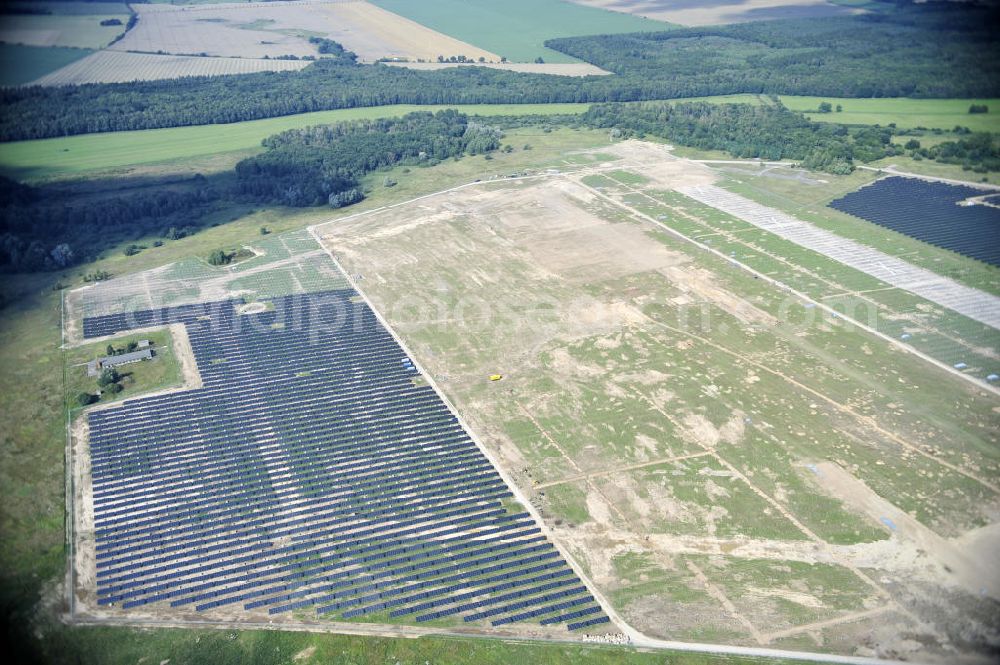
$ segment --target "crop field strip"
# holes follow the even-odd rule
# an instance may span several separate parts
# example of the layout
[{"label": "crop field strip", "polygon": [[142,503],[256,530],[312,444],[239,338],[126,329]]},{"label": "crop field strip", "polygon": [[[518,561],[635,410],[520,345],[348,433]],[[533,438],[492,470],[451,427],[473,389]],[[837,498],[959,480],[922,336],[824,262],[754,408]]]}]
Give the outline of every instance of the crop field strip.
[{"label": "crop field strip", "polygon": [[509,488],[431,387],[418,384],[419,373],[389,333],[352,288],[275,298],[273,311],[240,315],[233,300],[84,318],[85,337],[110,335],[136,327],[177,323],[186,325],[204,388],[126,401],[121,407],[89,414],[98,602],[130,608],[155,604],[204,610],[233,606],[279,614],[313,607],[318,615],[350,620],[388,613],[390,620],[488,620],[493,626],[528,620],[580,629],[610,620],[527,512],[514,512]]},{"label": "crop field strip", "polygon": [[31,84],[45,86],[80,85],[90,83],[117,83],[169,79],[196,76],[219,76],[252,73],[267,71],[297,71],[309,65],[310,61],[254,58],[210,57],[123,52],[110,50],[100,50],[37,79]]},{"label": "crop field strip", "polygon": [[981,205],[961,206],[959,202],[971,197],[982,196],[990,192],[979,188],[927,181],[913,178],[891,177],[878,180],[829,203],[832,208],[929,243],[996,266],[1000,266],[1000,209]]}]

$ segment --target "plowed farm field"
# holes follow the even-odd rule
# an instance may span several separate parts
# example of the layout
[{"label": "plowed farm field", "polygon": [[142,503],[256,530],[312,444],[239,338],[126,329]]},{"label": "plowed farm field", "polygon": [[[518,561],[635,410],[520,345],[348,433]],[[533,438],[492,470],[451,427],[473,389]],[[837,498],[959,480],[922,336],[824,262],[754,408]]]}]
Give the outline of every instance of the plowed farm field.
[{"label": "plowed farm field", "polygon": [[383,58],[436,60],[438,55],[453,56],[461,55],[477,60],[499,61],[499,56],[435,31],[366,2],[349,1],[345,2],[280,2],[189,6],[155,5],[135,5],[140,21],[127,35],[113,46],[114,50],[140,52],[256,58],[290,56],[317,56],[317,49],[308,41],[311,36],[336,40],[368,63]]}]

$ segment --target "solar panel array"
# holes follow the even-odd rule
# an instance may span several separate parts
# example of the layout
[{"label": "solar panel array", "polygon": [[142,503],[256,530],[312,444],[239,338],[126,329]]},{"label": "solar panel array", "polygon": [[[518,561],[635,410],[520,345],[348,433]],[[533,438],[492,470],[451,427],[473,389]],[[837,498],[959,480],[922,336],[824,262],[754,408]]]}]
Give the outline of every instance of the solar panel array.
[{"label": "solar panel array", "polygon": [[891,177],[882,179],[831,202],[830,207],[926,242],[990,264],[1000,266],[1000,209],[983,205],[961,206],[956,203],[968,198],[981,196],[986,192],[976,188],[902,177]]},{"label": "solar panel array", "polygon": [[515,512],[509,488],[431,387],[423,385],[411,360],[352,289],[275,298],[273,311],[240,315],[233,300],[84,319],[84,336],[95,337],[162,323],[184,323],[203,382],[202,388],[126,401],[121,407],[89,413],[99,604],[130,608],[155,604],[203,610],[225,607],[281,613],[308,610],[340,619],[399,621],[490,621],[494,626],[527,620],[577,629],[609,621],[528,512]]}]

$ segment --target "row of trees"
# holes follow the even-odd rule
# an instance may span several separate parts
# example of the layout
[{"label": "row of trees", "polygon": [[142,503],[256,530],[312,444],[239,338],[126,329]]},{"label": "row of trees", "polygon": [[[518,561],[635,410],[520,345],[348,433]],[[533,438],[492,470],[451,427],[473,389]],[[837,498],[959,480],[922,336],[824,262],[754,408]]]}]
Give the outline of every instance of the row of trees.
[{"label": "row of trees", "polygon": [[475,67],[422,71],[379,65],[359,65],[335,41],[318,45],[336,57],[324,58],[298,72],[267,72],[234,76],[44,88],[8,88],[0,91],[0,141],[96,132],[233,122],[330,109],[403,103],[424,104],[590,102],[634,101],[738,93],[793,94],[848,97],[1000,97],[1000,58],[988,57],[998,51],[994,25],[1000,24],[1000,10],[963,3],[928,3],[884,15],[873,14],[816,20],[803,19],[626,35],[611,35],[550,40],[546,45],[614,72],[616,76],[568,77],[528,74]]},{"label": "row of trees", "polygon": [[919,141],[912,139],[904,147],[913,151],[913,155],[918,158],[935,160],[944,163],[961,165],[966,169],[981,173],[1000,171],[1000,135],[986,133],[971,134],[956,141],[945,141],[929,147],[921,147]]},{"label": "row of trees", "polygon": [[688,146],[708,150],[723,150],[735,157],[771,160],[791,159],[800,161],[808,168],[835,173],[850,173],[854,160],[867,162],[895,153],[896,149],[891,142],[892,129],[866,128],[851,130],[842,125],[812,122],[800,114],[789,111],[775,98],[767,105],[647,102],[638,104],[601,104],[592,106],[583,116],[583,122],[593,127],[617,129],[622,135],[657,136]]}]

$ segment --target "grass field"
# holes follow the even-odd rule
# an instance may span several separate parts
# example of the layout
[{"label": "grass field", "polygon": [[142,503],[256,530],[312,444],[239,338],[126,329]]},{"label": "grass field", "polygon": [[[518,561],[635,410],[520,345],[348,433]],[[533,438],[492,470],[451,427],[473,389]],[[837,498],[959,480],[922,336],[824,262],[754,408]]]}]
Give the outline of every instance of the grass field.
[{"label": "grass field", "polygon": [[[841,113],[806,113],[814,121],[867,125],[878,124],[884,126],[895,123],[897,127],[904,129],[920,127],[951,130],[956,126],[963,126],[975,131],[1000,132],[1000,99],[911,99],[907,98],[863,99],[792,96],[780,96],[783,103],[792,110],[805,112],[817,109],[821,102],[828,102],[835,107],[839,104],[844,108]],[[989,114],[968,114],[968,108],[973,103],[989,105]]]},{"label": "grass field", "polygon": [[531,62],[540,56],[547,62],[578,62],[575,58],[545,47],[544,41],[555,38],[597,34],[661,31],[670,28],[670,24],[578,5],[560,0],[511,0],[501,3],[484,0],[439,0],[432,3],[417,3],[406,0],[372,0],[375,4],[438,31],[518,62]]},{"label": "grass field", "polygon": [[452,638],[399,639],[270,631],[139,630],[118,628],[60,628],[46,635],[45,662],[87,665],[124,665],[165,662],[204,665],[238,664],[245,665],[327,665],[331,663],[357,665],[422,665],[426,664],[509,665],[513,663],[544,663],[554,665],[700,665],[722,664],[729,665],[796,665],[795,661],[752,658],[710,656],[675,652],[646,652],[597,646],[538,644]]},{"label": "grass field", "polygon": [[19,179],[29,180],[176,160],[185,160],[230,152],[259,148],[261,140],[270,135],[289,129],[348,120],[398,116],[414,111],[434,111],[446,108],[456,108],[466,113],[484,115],[581,113],[587,109],[587,104],[528,104],[524,105],[501,105],[429,106],[399,105],[326,111],[222,125],[208,125],[101,134],[91,134],[60,138],[0,144],[0,172]]},{"label": "grass field", "polygon": [[93,52],[87,49],[56,47],[30,46],[0,43],[0,86],[12,86],[26,84],[89,55]]},{"label": "grass field", "polygon": [[851,8],[878,4],[867,0],[842,0],[831,2],[824,0],[716,0],[712,2],[651,2],[647,0],[571,0],[582,5],[601,7],[687,26],[720,25],[755,20],[769,20],[787,18],[821,17],[846,14],[846,8],[836,5],[845,5]]}]

